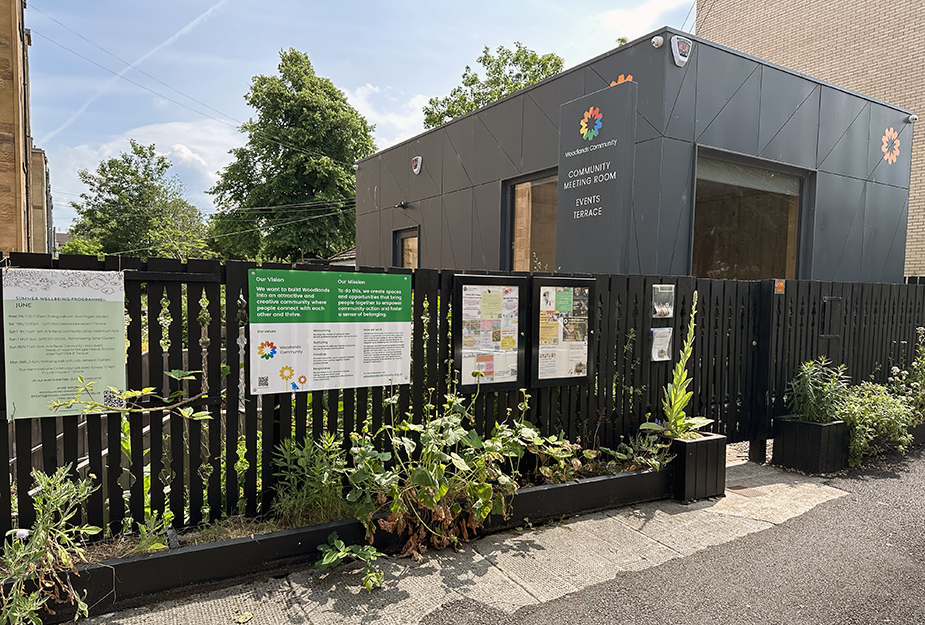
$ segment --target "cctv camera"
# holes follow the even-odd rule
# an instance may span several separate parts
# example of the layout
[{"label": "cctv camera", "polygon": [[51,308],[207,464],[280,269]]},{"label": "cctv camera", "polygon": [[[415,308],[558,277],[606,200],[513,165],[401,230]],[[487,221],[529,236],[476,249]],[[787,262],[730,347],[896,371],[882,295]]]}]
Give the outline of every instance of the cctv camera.
[{"label": "cctv camera", "polygon": [[918,120],[918,116],[914,114],[912,114],[908,116],[907,120],[909,123],[913,123],[917,121]]},{"label": "cctv camera", "polygon": [[654,48],[660,48],[663,44],[665,39],[661,36],[655,36],[651,39],[651,43]]},{"label": "cctv camera", "polygon": [[353,163],[353,168],[356,172],[359,168],[359,165],[356,163],[354,165]]}]

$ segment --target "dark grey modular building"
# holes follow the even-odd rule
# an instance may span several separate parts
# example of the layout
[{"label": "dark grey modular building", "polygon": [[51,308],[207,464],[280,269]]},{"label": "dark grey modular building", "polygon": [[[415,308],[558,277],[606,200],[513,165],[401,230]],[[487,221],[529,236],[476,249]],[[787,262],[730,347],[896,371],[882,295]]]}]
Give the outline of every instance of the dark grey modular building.
[{"label": "dark grey modular building", "polygon": [[913,114],[909,111],[836,87],[667,27],[357,163],[357,264],[484,270],[546,270],[683,275],[736,279],[772,278],[896,282],[903,279]]}]

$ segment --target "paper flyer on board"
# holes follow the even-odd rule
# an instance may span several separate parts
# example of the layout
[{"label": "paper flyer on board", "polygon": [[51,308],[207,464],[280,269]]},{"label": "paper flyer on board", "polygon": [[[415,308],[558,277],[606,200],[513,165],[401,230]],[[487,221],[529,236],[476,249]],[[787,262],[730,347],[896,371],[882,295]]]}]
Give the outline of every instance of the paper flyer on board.
[{"label": "paper flyer on board", "polygon": [[537,375],[539,379],[576,378],[587,376],[588,371],[588,331],[589,289],[585,287],[561,286],[541,286],[539,298],[538,327],[539,342]]},{"label": "paper flyer on board", "polygon": [[516,381],[518,377],[518,328],[519,292],[517,286],[477,285],[462,285],[462,354],[461,371],[463,384],[475,384],[472,374],[475,370],[483,373],[478,383],[495,383]]}]

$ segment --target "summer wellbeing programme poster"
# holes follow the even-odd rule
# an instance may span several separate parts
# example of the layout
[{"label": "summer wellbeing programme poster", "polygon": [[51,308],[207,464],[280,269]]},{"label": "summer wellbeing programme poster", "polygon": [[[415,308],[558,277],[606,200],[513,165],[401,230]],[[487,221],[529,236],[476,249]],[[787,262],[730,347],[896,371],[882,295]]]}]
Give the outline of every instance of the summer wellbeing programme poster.
[{"label": "summer wellbeing programme poster", "polygon": [[93,383],[98,402],[119,407],[123,403],[107,387],[125,390],[125,353],[124,281],[121,272],[12,268],[3,268],[2,273],[4,351],[7,395],[6,406],[8,419],[77,414],[83,410],[80,406],[51,412],[49,404],[55,400],[73,399],[79,376]]}]

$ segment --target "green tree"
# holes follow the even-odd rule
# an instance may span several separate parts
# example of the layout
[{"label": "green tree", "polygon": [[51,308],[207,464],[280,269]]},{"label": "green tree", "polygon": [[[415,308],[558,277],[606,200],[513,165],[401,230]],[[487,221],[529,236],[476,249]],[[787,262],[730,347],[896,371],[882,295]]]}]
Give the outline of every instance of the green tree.
[{"label": "green tree", "polygon": [[205,227],[199,210],[184,199],[185,189],[178,177],[167,174],[173,163],[165,156],[156,154],[155,144],[145,146],[130,138],[130,151],[121,153],[118,157],[102,160],[94,171],[80,170],[77,176],[90,190],[81,194],[81,201],[71,202],[79,217],[69,230],[74,240],[60,249],[60,253],[96,253],[105,254],[129,252],[139,256],[162,256],[178,258],[201,257],[208,253]]},{"label": "green tree", "polygon": [[329,79],[317,76],[307,55],[292,48],[280,52],[279,76],[256,75],[244,100],[256,110],[256,116],[241,125],[241,130],[248,136],[245,146],[231,150],[234,160],[221,172],[218,182],[208,192],[215,196],[219,211],[210,221],[214,248],[227,258],[298,260],[312,255],[328,257],[355,244],[355,162],[373,153],[372,127],[347,101],[344,95]]},{"label": "green tree", "polygon": [[462,76],[462,84],[455,87],[446,98],[431,98],[423,110],[425,115],[424,128],[432,128],[473,111],[523,88],[559,73],[563,68],[563,58],[553,53],[539,55],[519,42],[515,42],[515,51],[502,46],[497,47],[497,56],[492,55],[489,48],[485,46],[477,61],[484,69],[484,80],[467,65]]}]

